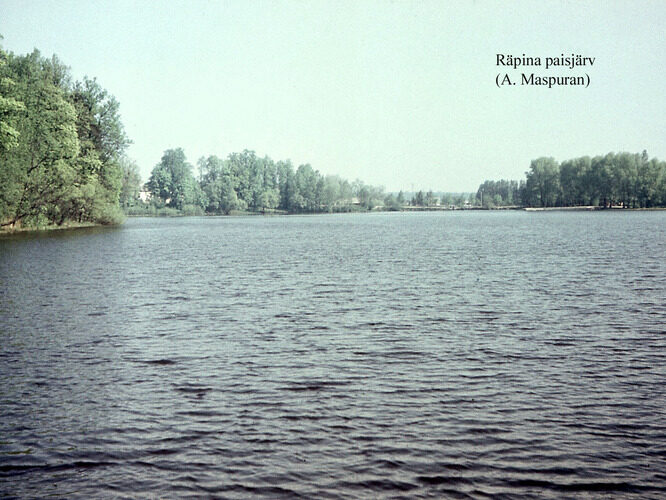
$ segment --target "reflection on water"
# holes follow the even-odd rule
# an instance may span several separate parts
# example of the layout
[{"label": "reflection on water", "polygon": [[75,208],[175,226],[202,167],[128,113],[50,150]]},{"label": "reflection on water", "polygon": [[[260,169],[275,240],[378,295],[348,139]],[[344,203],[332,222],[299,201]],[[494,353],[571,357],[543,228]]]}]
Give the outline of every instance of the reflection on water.
[{"label": "reflection on water", "polygon": [[181,496],[345,498],[442,497],[570,497],[657,498],[666,494],[666,377],[664,325],[666,321],[665,213],[502,213],[441,213],[227,218],[131,219],[122,227],[0,238],[0,495],[25,497]]}]

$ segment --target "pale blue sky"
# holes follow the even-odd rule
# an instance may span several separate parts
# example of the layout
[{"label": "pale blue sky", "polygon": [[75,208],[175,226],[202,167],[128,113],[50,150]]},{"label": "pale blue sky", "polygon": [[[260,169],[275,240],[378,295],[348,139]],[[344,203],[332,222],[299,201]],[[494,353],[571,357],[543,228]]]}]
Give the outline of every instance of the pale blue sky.
[{"label": "pale blue sky", "polygon": [[[56,53],[76,77],[93,76],[120,101],[122,119],[133,144],[127,153],[138,162],[144,181],[166,148],[183,147],[190,162],[210,153],[222,156],[247,148],[277,160],[290,158],[296,165],[307,162],[324,174],[335,174],[396,190],[426,189],[473,192],[484,179],[522,179],[532,158],[551,155],[559,160],[614,151],[647,152],[666,160],[666,1],[660,1],[389,1],[242,1],[0,0],[0,32],[4,49],[21,55],[37,48],[46,56]],[[580,71],[531,69],[541,75],[590,74],[590,88],[496,88],[496,53],[545,57],[573,53],[596,58],[594,66]]]}]

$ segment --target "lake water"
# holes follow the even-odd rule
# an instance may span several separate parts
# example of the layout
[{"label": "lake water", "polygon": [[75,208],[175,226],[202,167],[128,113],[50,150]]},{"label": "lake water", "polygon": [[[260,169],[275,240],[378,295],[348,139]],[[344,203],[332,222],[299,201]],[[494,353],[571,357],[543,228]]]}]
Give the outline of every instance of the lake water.
[{"label": "lake water", "polygon": [[158,498],[665,498],[666,489],[666,212],[467,212],[216,218],[130,219],[122,227],[0,237],[0,497]]}]

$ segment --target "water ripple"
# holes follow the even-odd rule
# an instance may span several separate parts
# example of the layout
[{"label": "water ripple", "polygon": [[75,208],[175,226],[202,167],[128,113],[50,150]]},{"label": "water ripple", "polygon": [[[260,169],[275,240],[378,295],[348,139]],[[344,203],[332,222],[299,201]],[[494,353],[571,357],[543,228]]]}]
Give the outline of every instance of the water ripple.
[{"label": "water ripple", "polygon": [[666,498],[666,336],[666,257],[663,243],[666,213],[463,213],[251,218],[133,219],[120,229],[69,238],[0,239],[0,341],[0,496],[10,498],[186,497],[245,498]]}]

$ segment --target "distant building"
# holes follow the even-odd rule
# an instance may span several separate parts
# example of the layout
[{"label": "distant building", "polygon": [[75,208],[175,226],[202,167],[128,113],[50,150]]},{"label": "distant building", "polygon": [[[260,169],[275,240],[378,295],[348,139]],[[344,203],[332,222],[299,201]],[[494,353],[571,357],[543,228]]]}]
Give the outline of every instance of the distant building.
[{"label": "distant building", "polygon": [[144,185],[139,194],[139,198],[140,198],[142,202],[147,203],[151,198],[151,194]]}]

